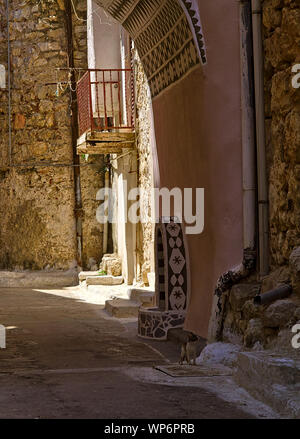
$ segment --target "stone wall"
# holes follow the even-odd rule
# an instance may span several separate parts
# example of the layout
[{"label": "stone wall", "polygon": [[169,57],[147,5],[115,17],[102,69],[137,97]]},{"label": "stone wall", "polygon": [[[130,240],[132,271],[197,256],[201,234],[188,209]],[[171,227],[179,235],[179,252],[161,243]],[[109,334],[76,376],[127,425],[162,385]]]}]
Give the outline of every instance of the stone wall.
[{"label": "stone wall", "polygon": [[[291,344],[292,334],[291,330],[293,326],[300,323],[300,248],[296,248],[292,253],[288,265],[279,268],[258,282],[255,278],[255,275],[241,283],[233,286],[230,291],[226,292],[223,298],[224,307],[225,311],[222,326],[222,337],[224,341],[244,344],[247,348],[251,348],[258,344],[262,347],[267,348],[280,348],[280,350],[288,350],[292,349]],[[271,301],[264,305],[255,305],[254,300],[255,296],[259,294],[263,294],[288,284],[292,284],[292,289],[291,294],[280,300]]]},{"label": "stone wall", "polygon": [[[70,88],[57,92],[56,85],[46,86],[47,83],[68,78],[66,73],[56,73],[56,67],[67,67],[68,63],[64,10],[64,2],[60,0],[22,1],[10,1],[11,83],[12,109],[12,149],[11,162],[13,166],[9,168],[8,143],[7,90],[0,90],[1,145],[0,166],[1,170],[0,179],[0,268],[13,269],[43,269],[48,268],[67,269],[75,265],[77,256],[74,208],[73,156],[71,130],[70,103]],[[102,234],[95,219],[96,193],[103,183],[102,161],[98,160],[97,166],[81,168],[83,208],[84,217],[83,226],[83,259],[86,266],[95,259],[99,262],[101,258]],[[86,68],[86,23],[73,16],[74,58],[76,67]],[[7,63],[7,46],[6,23],[4,11],[5,0],[0,0],[1,19],[0,26],[0,63]],[[75,2],[78,15],[85,19],[85,1]]]},{"label": "stone wall", "polygon": [[[8,96],[7,89],[0,88],[0,163],[7,163],[7,155],[8,149],[7,145],[8,122],[7,110]],[[6,76],[5,80],[7,85],[7,27],[5,1],[0,0],[0,64],[5,67]],[[2,179],[3,175],[1,172],[0,176]]]},{"label": "stone wall", "polygon": [[152,222],[153,209],[151,197],[151,190],[153,187],[153,163],[151,147],[151,96],[146,76],[137,52],[135,50],[134,55],[136,94],[136,129],[138,157],[138,185],[141,190],[140,202],[141,216],[143,221],[138,227],[138,261],[140,268],[140,281],[146,284],[148,283],[147,274],[154,271],[154,226]]},{"label": "stone wall", "polygon": [[290,0],[264,0],[263,7],[264,40],[265,54],[265,80],[267,143],[267,154],[269,178],[270,210],[270,242],[271,264],[273,269],[279,266],[287,265],[291,252],[300,242],[300,154],[300,90],[292,88],[292,74],[291,70],[293,65],[300,62],[300,5],[298,1]]}]

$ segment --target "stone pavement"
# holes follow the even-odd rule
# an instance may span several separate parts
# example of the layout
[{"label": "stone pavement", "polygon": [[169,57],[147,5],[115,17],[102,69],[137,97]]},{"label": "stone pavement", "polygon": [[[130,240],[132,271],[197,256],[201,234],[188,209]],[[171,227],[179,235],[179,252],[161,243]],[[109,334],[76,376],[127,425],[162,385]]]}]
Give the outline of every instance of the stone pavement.
[{"label": "stone pavement", "polygon": [[161,365],[176,361],[179,353],[179,347],[172,342],[162,343],[154,342],[148,343],[138,339],[136,335],[136,320],[117,320],[109,317],[103,309],[103,305],[84,302],[75,287],[55,290],[4,289],[0,291],[0,321],[7,329],[7,348],[0,351],[0,418],[89,418],[112,419],[165,418],[169,419],[226,418],[253,418],[257,412],[263,417],[274,417],[273,413],[235,386],[229,377],[173,379],[153,369],[153,365]]}]

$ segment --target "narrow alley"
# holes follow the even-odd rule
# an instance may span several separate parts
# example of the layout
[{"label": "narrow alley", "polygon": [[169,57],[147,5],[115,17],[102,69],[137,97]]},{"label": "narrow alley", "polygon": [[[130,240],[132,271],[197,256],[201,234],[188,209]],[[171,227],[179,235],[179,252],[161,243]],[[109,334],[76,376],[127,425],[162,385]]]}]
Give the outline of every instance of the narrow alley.
[{"label": "narrow alley", "polygon": [[[177,362],[179,357],[179,346],[171,342],[164,343],[156,342],[144,343],[136,337],[136,323],[134,319],[117,320],[109,317],[100,305],[90,304],[78,299],[78,290],[71,288],[56,290],[3,289],[0,295],[0,306],[3,322],[7,329],[7,349],[0,351],[1,360],[0,381],[1,388],[0,401],[0,418],[72,418],[133,419],[156,418],[179,419],[251,418],[255,417],[244,410],[248,407],[244,401],[239,404],[226,402],[200,385],[205,378],[185,378],[168,380],[166,375],[153,369],[153,365],[162,365],[170,362]],[[215,377],[217,387],[219,382],[229,377]]]},{"label": "narrow alley", "polygon": [[[211,435],[219,419],[300,419],[300,0],[0,0],[0,421],[28,419],[41,426],[43,420],[97,420],[97,435],[116,433],[103,431],[99,425],[139,425],[155,419],[166,431],[149,431],[164,438],[175,434],[172,424],[195,426],[189,437],[205,435],[202,420],[213,419]],[[146,429],[138,431],[144,439]]]}]

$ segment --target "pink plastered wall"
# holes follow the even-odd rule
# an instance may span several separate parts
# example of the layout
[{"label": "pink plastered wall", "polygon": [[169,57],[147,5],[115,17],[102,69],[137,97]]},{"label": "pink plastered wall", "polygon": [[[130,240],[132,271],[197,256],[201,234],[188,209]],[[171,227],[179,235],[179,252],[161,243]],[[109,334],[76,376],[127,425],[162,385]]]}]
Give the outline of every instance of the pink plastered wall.
[{"label": "pink plastered wall", "polygon": [[158,163],[161,187],[205,188],[205,231],[200,235],[192,235],[188,236],[191,271],[191,301],[185,328],[206,337],[208,328],[214,291],[219,276],[242,261],[243,253],[243,214],[242,165],[241,112],[239,9],[239,3],[235,1],[221,0],[198,0],[207,51],[207,64],[197,68],[180,81],[166,90],[153,101],[153,106]]}]

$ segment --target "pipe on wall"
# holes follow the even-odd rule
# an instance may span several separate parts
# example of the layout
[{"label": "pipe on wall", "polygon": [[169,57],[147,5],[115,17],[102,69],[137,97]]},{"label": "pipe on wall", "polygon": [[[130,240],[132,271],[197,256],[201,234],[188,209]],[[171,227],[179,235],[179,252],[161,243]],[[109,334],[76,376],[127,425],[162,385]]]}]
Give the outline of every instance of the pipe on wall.
[{"label": "pipe on wall", "polygon": [[242,124],[242,148],[243,170],[243,240],[244,238],[243,248],[246,249],[254,250],[256,246],[256,198],[255,143],[255,114],[253,74],[252,39],[251,12],[251,0],[241,1],[240,8],[240,48],[241,70],[241,102]]},{"label": "pipe on wall", "polygon": [[259,241],[259,271],[261,278],[269,273],[269,216],[268,193],[266,162],[265,122],[264,91],[264,71],[263,48],[262,21],[262,5],[261,0],[251,0],[252,12],[253,44],[254,75],[255,99],[256,125],[257,159],[257,182],[258,204]]},{"label": "pipe on wall", "polygon": [[80,158],[77,154],[77,141],[79,132],[78,127],[78,114],[76,90],[76,81],[74,69],[73,31],[72,16],[71,4],[69,0],[64,0],[65,14],[65,24],[67,44],[67,49],[70,72],[71,77],[70,78],[72,86],[70,91],[71,109],[71,122],[72,140],[74,180],[75,204],[74,213],[75,211],[76,230],[77,252],[77,267],[79,271],[82,269],[82,208],[81,183],[80,178]]},{"label": "pipe on wall", "polygon": [[291,295],[293,291],[292,286],[287,284],[284,284],[279,287],[273,290],[267,292],[263,294],[259,295],[254,298],[254,304],[257,305],[267,305],[275,301],[287,298]]},{"label": "pipe on wall", "polygon": [[105,172],[105,195],[107,198],[107,203],[104,215],[105,215],[106,219],[105,224],[104,222],[103,237],[103,254],[106,254],[108,250],[108,220],[109,210],[108,203],[111,201],[108,199],[109,195],[110,177],[110,172],[108,168],[107,168]]}]

